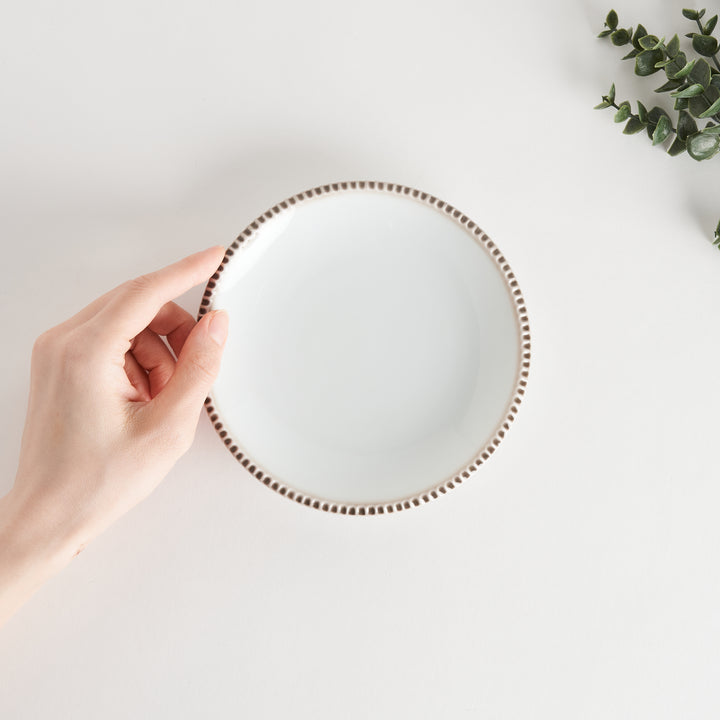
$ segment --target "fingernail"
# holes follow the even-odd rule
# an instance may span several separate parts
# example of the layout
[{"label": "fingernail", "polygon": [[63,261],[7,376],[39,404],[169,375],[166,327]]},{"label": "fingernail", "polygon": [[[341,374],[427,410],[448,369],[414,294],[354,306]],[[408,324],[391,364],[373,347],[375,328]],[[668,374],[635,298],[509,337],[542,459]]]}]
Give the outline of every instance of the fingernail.
[{"label": "fingernail", "polygon": [[224,345],[228,334],[229,320],[227,312],[223,310],[218,310],[211,315],[208,332],[213,341],[220,346]]}]

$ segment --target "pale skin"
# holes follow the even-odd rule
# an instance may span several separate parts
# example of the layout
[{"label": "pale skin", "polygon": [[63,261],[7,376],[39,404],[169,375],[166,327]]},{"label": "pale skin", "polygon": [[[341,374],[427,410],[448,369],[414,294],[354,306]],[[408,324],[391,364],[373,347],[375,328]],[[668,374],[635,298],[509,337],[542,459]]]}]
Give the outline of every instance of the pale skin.
[{"label": "pale skin", "polygon": [[[214,247],[128,282],[103,295],[73,317],[38,337],[32,352],[30,394],[16,478],[11,491],[0,499],[0,627],[51,576],[59,571],[107,527],[150,494],[191,445],[203,403],[217,375],[228,330],[227,313],[209,312],[197,324],[191,315],[171,301],[179,295],[209,278],[223,259],[224,247]],[[166,337],[172,353],[160,338]]]}]

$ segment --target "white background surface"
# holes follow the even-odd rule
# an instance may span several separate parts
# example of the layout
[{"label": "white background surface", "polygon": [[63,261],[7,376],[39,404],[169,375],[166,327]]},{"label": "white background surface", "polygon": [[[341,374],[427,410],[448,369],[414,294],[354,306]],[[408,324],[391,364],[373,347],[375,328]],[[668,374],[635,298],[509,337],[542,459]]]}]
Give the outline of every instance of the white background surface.
[{"label": "white background surface", "polygon": [[[195,445],[155,494],[97,541],[35,597],[0,633],[0,718],[33,718],[647,718],[716,717],[720,708],[720,595],[717,446],[720,255],[707,241],[718,214],[716,165],[666,157],[641,137],[624,137],[610,115],[590,110],[615,78],[619,97],[651,96],[655,82],[634,82],[619,50],[593,39],[609,7],[603,2],[368,1],[361,3],[304,2],[4,3],[0,56],[3,108],[0,118],[3,361],[0,490],[12,484],[25,406],[29,355],[33,338],[117,282],[213,243],[228,244],[249,220],[285,196],[319,183],[358,178],[382,179],[422,187],[464,210],[501,245],[521,283],[530,311],[534,353],[527,399],[500,451],[470,481],[437,502],[396,516],[353,519],[315,512],[286,501],[243,473],[203,416]],[[617,7],[623,25],[642,23],[661,35],[684,27],[679,1],[626,1]],[[193,311],[200,295],[197,290],[182,300]]]}]

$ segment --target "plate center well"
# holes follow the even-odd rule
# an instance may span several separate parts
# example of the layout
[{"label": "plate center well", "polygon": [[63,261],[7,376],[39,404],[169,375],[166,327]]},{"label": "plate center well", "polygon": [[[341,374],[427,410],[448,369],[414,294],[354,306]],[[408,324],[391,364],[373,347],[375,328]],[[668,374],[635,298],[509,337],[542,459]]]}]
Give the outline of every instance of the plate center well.
[{"label": "plate center well", "polygon": [[382,193],[358,191],[321,196],[297,205],[267,221],[247,244],[240,247],[223,271],[213,298],[213,308],[227,307],[232,323],[221,374],[213,391],[215,405],[233,439],[260,466],[278,480],[317,497],[344,502],[382,502],[404,497],[434,486],[472,460],[494,432],[506,412],[516,381],[519,356],[518,330],[510,293],[498,267],[468,231],[439,211],[414,199]]}]

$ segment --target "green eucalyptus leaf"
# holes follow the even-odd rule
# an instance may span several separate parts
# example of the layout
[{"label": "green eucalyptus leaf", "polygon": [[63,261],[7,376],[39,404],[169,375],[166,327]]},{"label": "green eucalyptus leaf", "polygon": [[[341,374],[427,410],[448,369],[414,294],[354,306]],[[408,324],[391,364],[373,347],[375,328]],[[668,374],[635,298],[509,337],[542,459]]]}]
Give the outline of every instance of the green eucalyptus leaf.
[{"label": "green eucalyptus leaf", "polygon": [[635,73],[640,76],[648,76],[653,74],[659,70],[654,66],[664,59],[664,53],[660,50],[645,50],[640,52],[635,59]]},{"label": "green eucalyptus leaf", "polygon": [[672,93],[672,97],[685,98],[690,98],[698,96],[704,93],[704,87],[700,84],[696,83],[685,88],[677,92]]},{"label": "green eucalyptus leaf", "polygon": [[660,93],[669,92],[675,90],[683,85],[683,80],[669,80],[664,84],[655,90],[655,92]]},{"label": "green eucalyptus leaf", "polygon": [[685,53],[679,52],[665,67],[665,72],[669,80],[670,79],[676,79],[677,73],[682,71],[687,64],[687,59]]},{"label": "green eucalyptus leaf", "polygon": [[697,62],[697,60],[692,60],[683,67],[683,68],[677,71],[672,77],[676,80],[680,80],[685,77],[689,75]]},{"label": "green eucalyptus leaf", "polygon": [[711,87],[715,87],[719,89],[720,89],[720,74],[713,74],[711,80]]},{"label": "green eucalyptus leaf", "polygon": [[641,101],[637,101],[638,113],[638,117],[643,124],[647,124],[648,120],[648,113],[646,108]]},{"label": "green eucalyptus leaf", "polygon": [[720,90],[712,84],[705,92],[703,95],[691,98],[690,97],[688,109],[694,117],[699,118],[720,96]]},{"label": "green eucalyptus leaf", "polygon": [[709,87],[711,79],[711,68],[707,61],[703,59],[699,59],[695,63],[688,76],[689,83],[696,83],[701,85],[705,90]]},{"label": "green eucalyptus leaf", "polygon": [[672,58],[676,57],[678,54],[680,46],[680,42],[679,38],[676,33],[667,45],[666,50],[668,56]]},{"label": "green eucalyptus leaf", "polygon": [[698,130],[696,122],[688,112],[683,110],[679,114],[677,129],[677,134],[678,138],[684,141],[691,135],[695,134]]},{"label": "green eucalyptus leaf", "polygon": [[655,145],[662,143],[667,138],[671,131],[671,124],[669,119],[665,114],[659,118],[657,125],[653,133],[652,144]]},{"label": "green eucalyptus leaf", "polygon": [[699,54],[708,57],[710,57],[716,53],[718,49],[718,42],[715,37],[708,35],[694,34],[692,41],[693,49]]},{"label": "green eucalyptus leaf", "polygon": [[698,18],[698,13],[696,10],[688,9],[683,9],[682,12],[683,16],[691,20],[697,20]]},{"label": "green eucalyptus leaf", "polygon": [[680,154],[686,150],[686,143],[678,138],[675,139],[668,150],[668,154],[672,156],[676,156]]},{"label": "green eucalyptus leaf", "polygon": [[612,30],[614,30],[617,28],[619,20],[617,12],[611,9],[606,18],[605,24]]},{"label": "green eucalyptus leaf", "polygon": [[661,116],[665,116],[669,117],[668,113],[664,109],[657,106],[653,106],[648,113],[648,121],[653,124],[657,124],[658,121]]},{"label": "green eucalyptus leaf", "polygon": [[708,104],[704,97],[698,96],[700,97],[690,98],[688,101],[688,110],[695,118],[699,118],[702,113],[708,108]]},{"label": "green eucalyptus leaf", "polygon": [[641,48],[646,50],[653,49],[657,46],[658,40],[656,36],[652,35],[648,35],[639,39],[639,43]]},{"label": "green eucalyptus leaf", "polygon": [[639,41],[641,37],[645,37],[648,33],[644,26],[641,24],[639,24],[634,34],[632,39],[632,43],[636,49],[640,50],[642,49],[640,45]]},{"label": "green eucalyptus leaf", "polygon": [[703,27],[703,35],[711,35],[717,24],[718,20],[718,15],[716,14],[711,18],[707,22]]},{"label": "green eucalyptus leaf", "polygon": [[711,104],[709,108],[699,115],[700,118],[705,118],[710,117],[720,112],[720,98]]},{"label": "green eucalyptus leaf", "polygon": [[600,32],[597,36],[599,38],[604,38],[610,35],[613,31],[608,29]]},{"label": "green eucalyptus leaf", "polygon": [[674,109],[679,111],[682,110],[687,110],[689,106],[689,100],[685,98],[675,98]]},{"label": "green eucalyptus leaf", "polygon": [[706,9],[702,9],[698,11],[698,19],[702,19],[706,12]]},{"label": "green eucalyptus leaf", "polygon": [[638,118],[634,117],[630,117],[623,131],[624,134],[628,135],[632,135],[637,133],[641,131],[645,128],[645,123],[641,122]]},{"label": "green eucalyptus leaf", "polygon": [[690,136],[687,140],[687,149],[690,156],[694,159],[700,161],[712,158],[720,149],[720,136],[704,132],[700,132]]},{"label": "green eucalyptus leaf", "polygon": [[623,57],[622,60],[632,59],[636,57],[639,54],[640,50],[633,48],[630,52]]},{"label": "green eucalyptus leaf", "polygon": [[720,135],[720,125],[708,125],[703,131],[704,134],[709,135]]},{"label": "green eucalyptus leaf", "polygon": [[649,138],[652,139],[654,131],[661,117],[665,116],[670,120],[668,113],[663,109],[657,106],[655,106],[649,110],[647,114],[647,120],[648,124],[646,129]]},{"label": "green eucalyptus leaf", "polygon": [[611,86],[611,87],[607,96],[607,98],[610,103],[614,102],[616,94],[616,88],[614,82]]},{"label": "green eucalyptus leaf", "polygon": [[618,46],[622,46],[628,44],[631,36],[627,30],[622,28],[616,30],[611,34],[610,38],[613,45]]},{"label": "green eucalyptus leaf", "polygon": [[623,122],[629,118],[631,114],[631,108],[629,102],[625,101],[620,106],[614,117],[614,122],[619,123]]},{"label": "green eucalyptus leaf", "polygon": [[611,103],[606,101],[604,101],[593,107],[595,108],[593,109],[605,109],[613,106]]}]

